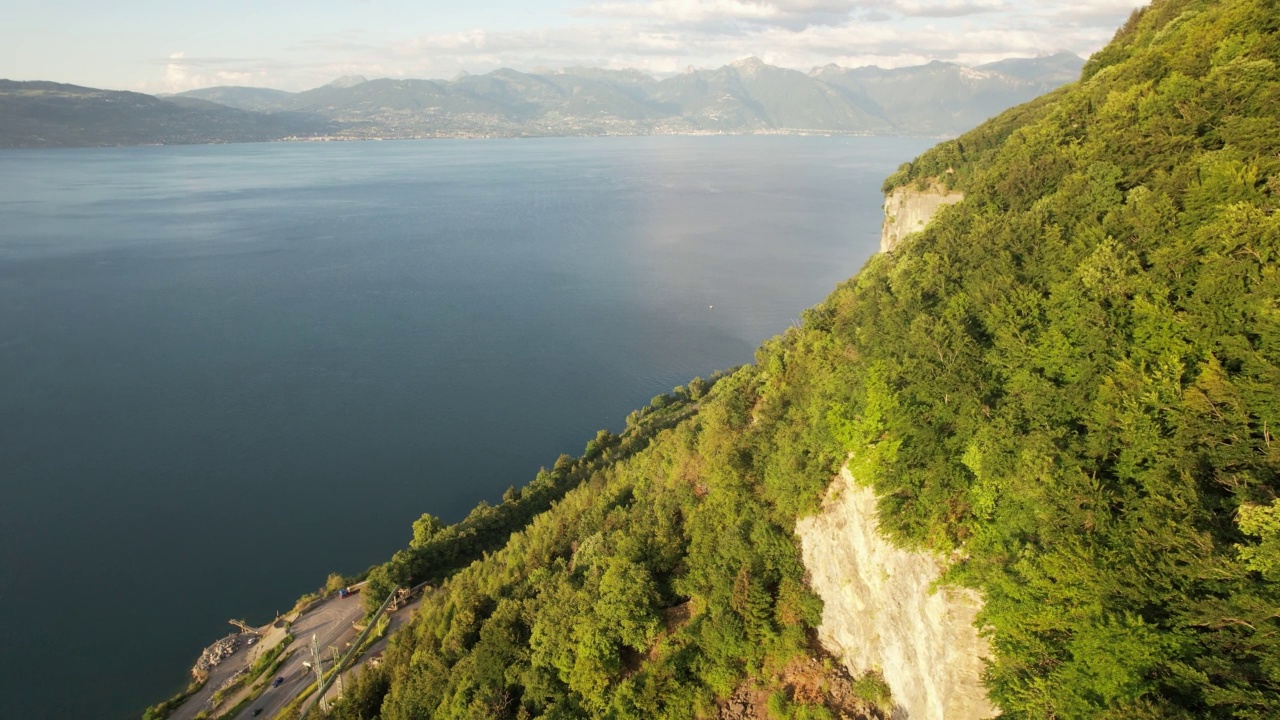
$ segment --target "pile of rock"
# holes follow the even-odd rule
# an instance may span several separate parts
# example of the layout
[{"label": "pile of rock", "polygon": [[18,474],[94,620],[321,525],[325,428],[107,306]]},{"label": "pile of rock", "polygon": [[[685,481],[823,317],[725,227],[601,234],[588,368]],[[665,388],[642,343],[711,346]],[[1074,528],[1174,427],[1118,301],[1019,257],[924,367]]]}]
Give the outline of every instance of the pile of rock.
[{"label": "pile of rock", "polygon": [[727,702],[721,706],[718,716],[718,720],[757,720],[760,716],[757,711],[755,693],[744,683],[739,686]]},{"label": "pile of rock", "polygon": [[251,636],[245,633],[229,635],[219,640],[204,650],[192,670],[192,674],[198,677],[208,673],[211,669],[236,652],[241,646],[245,638]]}]

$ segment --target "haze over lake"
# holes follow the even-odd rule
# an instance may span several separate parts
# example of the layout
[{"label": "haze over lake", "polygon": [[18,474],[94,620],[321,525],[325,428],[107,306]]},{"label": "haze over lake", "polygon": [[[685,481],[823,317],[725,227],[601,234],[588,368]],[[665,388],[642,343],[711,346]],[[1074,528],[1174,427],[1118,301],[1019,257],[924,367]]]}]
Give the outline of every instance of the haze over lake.
[{"label": "haze over lake", "polygon": [[578,455],[598,428],[621,429],[627,412],[697,375],[751,361],[754,348],[855,272],[878,247],[882,178],[935,141],[922,138],[644,137],[625,138],[249,145],[3,152],[0,157],[0,557],[5,585],[0,634],[0,717],[131,717],[179,688],[201,647],[230,631],[228,617],[264,623],[334,571],[353,573],[384,560],[411,537],[410,522],[424,511],[457,521],[477,502],[529,481],[562,452]]}]

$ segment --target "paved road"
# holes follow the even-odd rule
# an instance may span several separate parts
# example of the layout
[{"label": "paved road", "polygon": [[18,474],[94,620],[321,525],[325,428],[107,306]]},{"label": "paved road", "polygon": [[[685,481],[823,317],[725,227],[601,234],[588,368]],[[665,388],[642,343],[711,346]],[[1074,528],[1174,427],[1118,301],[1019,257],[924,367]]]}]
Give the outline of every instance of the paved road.
[{"label": "paved road", "polygon": [[[415,600],[391,615],[389,624],[385,634],[366,649],[343,674],[343,680],[348,687],[352,685],[359,673],[363,672],[369,659],[385,650],[390,638],[415,616],[423,600],[423,596],[419,595]],[[336,701],[339,696],[336,681],[325,695],[330,702]]]},{"label": "paved road", "polygon": [[323,602],[294,622],[291,631],[295,638],[291,646],[292,652],[275,676],[284,678],[283,684],[276,688],[269,688],[242,713],[242,717],[250,718],[254,709],[262,708],[261,719],[273,718],[314,680],[314,673],[303,666],[303,662],[310,659],[310,648],[313,633],[317,636],[322,654],[329,658],[333,657],[329,646],[336,646],[343,654],[358,634],[352,624],[363,617],[362,596],[358,595],[343,599],[334,598]]}]

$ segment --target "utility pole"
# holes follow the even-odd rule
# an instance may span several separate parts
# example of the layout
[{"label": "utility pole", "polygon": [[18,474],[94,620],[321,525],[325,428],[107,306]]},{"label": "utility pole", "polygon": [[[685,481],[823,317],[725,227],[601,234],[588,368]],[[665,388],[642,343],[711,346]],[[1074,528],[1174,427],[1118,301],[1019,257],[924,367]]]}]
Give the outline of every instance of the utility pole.
[{"label": "utility pole", "polygon": [[324,688],[323,673],[317,635],[313,633],[311,648],[311,653],[313,666],[316,676],[316,686],[319,693],[318,701],[322,710],[327,713],[329,708],[323,692]]},{"label": "utility pole", "polygon": [[[367,640],[376,624],[370,622],[351,645],[358,647]],[[375,617],[380,616],[387,610],[395,596],[394,591],[387,596],[375,614]],[[315,703],[308,704],[304,703],[301,710],[300,720],[307,720],[310,712],[314,707]],[[312,643],[313,661],[318,666],[318,639],[313,635]],[[317,690],[318,693],[329,688],[327,684],[321,682]],[[322,708],[327,712],[327,704],[322,704]],[[340,679],[340,674],[338,679],[330,676],[330,680]],[[321,673],[317,673],[318,679],[322,677]],[[323,703],[323,694],[320,699]]]},{"label": "utility pole", "polygon": [[338,674],[336,679],[337,689],[337,698],[339,699],[344,695],[343,679],[340,670],[340,658],[339,649],[335,646],[329,646],[333,654],[333,666]]}]

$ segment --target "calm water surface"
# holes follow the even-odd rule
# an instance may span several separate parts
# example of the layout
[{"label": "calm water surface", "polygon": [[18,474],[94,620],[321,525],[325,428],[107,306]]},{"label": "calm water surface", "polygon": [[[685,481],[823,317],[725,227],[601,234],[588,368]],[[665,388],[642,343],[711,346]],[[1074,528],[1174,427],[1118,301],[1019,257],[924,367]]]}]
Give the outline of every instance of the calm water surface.
[{"label": "calm water surface", "polygon": [[524,484],[562,452],[578,454],[597,428],[620,429],[628,411],[696,375],[750,361],[756,344],[781,330],[858,268],[878,247],[881,178],[932,142],[922,139],[731,137],[293,144],[0,152],[0,717],[125,718],[178,689],[202,646],[230,631],[228,617],[264,622],[334,571],[355,572],[384,559],[410,539],[410,522],[424,510],[456,521],[479,499],[497,500],[506,487]]}]

